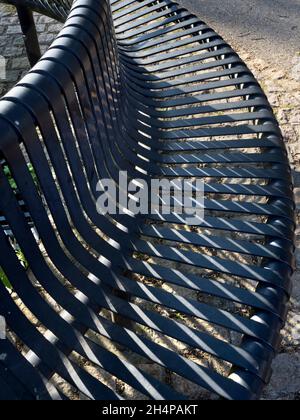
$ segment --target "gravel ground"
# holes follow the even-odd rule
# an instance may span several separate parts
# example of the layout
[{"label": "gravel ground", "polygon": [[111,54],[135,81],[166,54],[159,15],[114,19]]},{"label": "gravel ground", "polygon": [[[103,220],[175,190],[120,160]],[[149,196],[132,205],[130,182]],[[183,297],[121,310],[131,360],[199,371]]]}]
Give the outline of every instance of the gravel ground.
[{"label": "gravel ground", "polygon": [[293,172],[297,210],[298,226],[296,233],[297,243],[296,255],[298,266],[294,279],[294,286],[287,323],[282,335],[283,339],[280,353],[275,360],[273,366],[274,373],[270,383],[264,393],[263,398],[272,400],[283,399],[300,399],[300,293],[300,121],[300,0],[182,0],[177,1],[197,14],[203,20],[219,33],[239,53],[260,83],[266,93],[280,124],[287,147]]},{"label": "gravel ground", "polygon": [[236,48],[242,47],[250,52],[255,51],[256,57],[271,62],[282,63],[286,66],[286,60],[291,60],[300,49],[300,0],[185,0],[177,0],[178,3],[183,5],[200,16],[205,22],[209,24],[221,35]]}]

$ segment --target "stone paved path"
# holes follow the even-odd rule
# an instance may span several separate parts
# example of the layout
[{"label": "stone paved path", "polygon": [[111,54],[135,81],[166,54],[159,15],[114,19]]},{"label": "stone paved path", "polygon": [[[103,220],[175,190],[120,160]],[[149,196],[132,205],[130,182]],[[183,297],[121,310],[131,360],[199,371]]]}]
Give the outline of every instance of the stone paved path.
[{"label": "stone paved path", "polygon": [[296,259],[299,266],[294,278],[294,288],[286,327],[283,332],[283,340],[279,356],[275,359],[273,367],[274,373],[270,384],[264,392],[264,399],[300,399],[300,228],[300,0],[263,0],[177,0],[182,4],[200,16],[205,22],[209,24],[228,41],[244,60],[262,86],[273,108],[281,127],[288,151],[293,172],[298,218]]},{"label": "stone paved path", "polygon": [[[0,55],[3,56],[6,61],[6,78],[4,81],[0,74],[0,97],[16,83],[29,68],[29,64],[27,59],[22,35],[17,16],[15,15],[14,8],[0,3]],[[36,14],[35,19],[42,53],[46,51],[46,50],[54,39],[62,25],[47,17]]]},{"label": "stone paved path", "polygon": [[236,48],[242,47],[247,50],[256,52],[256,57],[272,62],[281,62],[286,66],[286,62],[291,60],[297,53],[300,49],[300,0],[177,0],[177,2],[188,8],[192,11],[198,13],[201,18],[213,27],[229,42]]}]

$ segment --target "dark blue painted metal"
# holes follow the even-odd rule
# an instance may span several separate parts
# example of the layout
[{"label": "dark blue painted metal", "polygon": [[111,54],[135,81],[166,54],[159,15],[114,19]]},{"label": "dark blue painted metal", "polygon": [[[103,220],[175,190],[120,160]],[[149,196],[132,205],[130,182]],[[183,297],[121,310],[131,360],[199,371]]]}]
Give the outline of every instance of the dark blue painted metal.
[{"label": "dark blue painted metal", "polygon": [[[8,338],[0,343],[0,399],[64,399],[79,395],[94,399],[123,399],[123,394],[105,380],[99,369],[145,396],[155,399],[177,399],[189,397],[176,384],[176,378],[181,377],[224,398],[233,399],[257,399],[270,375],[270,365],[278,347],[280,332],[285,320],[294,266],[294,205],[290,171],[282,136],[267,99],[251,73],[233,50],[211,28],[177,4],[168,0],[151,1],[123,0],[80,0],[72,1],[26,0],[26,6],[67,23],[48,51],[27,75],[0,102],[0,148],[1,158],[0,185],[0,266],[13,286],[14,295],[0,282],[0,313],[7,321]],[[205,220],[187,229],[186,214],[162,214],[134,217],[128,215],[100,216],[96,210],[96,183],[101,178],[118,179],[120,170],[127,170],[130,178],[144,178],[149,181],[153,177],[203,179],[205,184]],[[166,384],[145,368],[146,362],[168,370],[173,376],[172,383]],[[25,270],[18,259],[9,236],[14,239],[26,257],[30,270]],[[17,187],[13,189],[4,172],[4,167],[9,168]],[[240,342],[231,343],[232,332],[239,333]],[[60,388],[54,375],[70,387]],[[30,161],[36,177],[27,168]]]}]

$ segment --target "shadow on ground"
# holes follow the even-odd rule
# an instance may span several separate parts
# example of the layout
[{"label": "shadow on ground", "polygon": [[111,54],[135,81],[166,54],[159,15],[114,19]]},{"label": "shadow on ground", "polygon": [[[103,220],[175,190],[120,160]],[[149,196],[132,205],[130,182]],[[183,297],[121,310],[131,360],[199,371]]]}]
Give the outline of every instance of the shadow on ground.
[{"label": "shadow on ground", "polygon": [[177,0],[180,4],[199,15],[203,20],[214,27],[224,38],[235,46],[240,45],[245,48],[250,48],[256,51],[257,57],[270,60],[283,62],[288,58],[294,57],[300,50],[300,0],[222,0]]}]

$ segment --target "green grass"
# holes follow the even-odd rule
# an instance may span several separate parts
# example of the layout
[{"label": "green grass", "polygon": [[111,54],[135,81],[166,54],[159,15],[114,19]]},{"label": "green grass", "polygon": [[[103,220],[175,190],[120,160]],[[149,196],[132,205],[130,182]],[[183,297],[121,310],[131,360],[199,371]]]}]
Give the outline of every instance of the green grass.
[{"label": "green grass", "polygon": [[6,275],[0,266],[0,280],[4,285],[7,288],[12,289],[12,287]]},{"label": "green grass", "polygon": [[17,186],[15,181],[12,176],[11,172],[8,166],[4,166],[3,170],[4,172],[4,173],[8,179],[9,182],[12,189],[15,190],[17,189]]},{"label": "green grass", "polygon": [[[25,256],[22,251],[18,248],[16,250],[15,248],[16,255],[21,264],[24,268],[26,270],[28,269],[29,265]],[[4,285],[7,288],[11,290],[13,289],[13,288],[7,276],[1,267],[0,268],[0,280]]]}]

